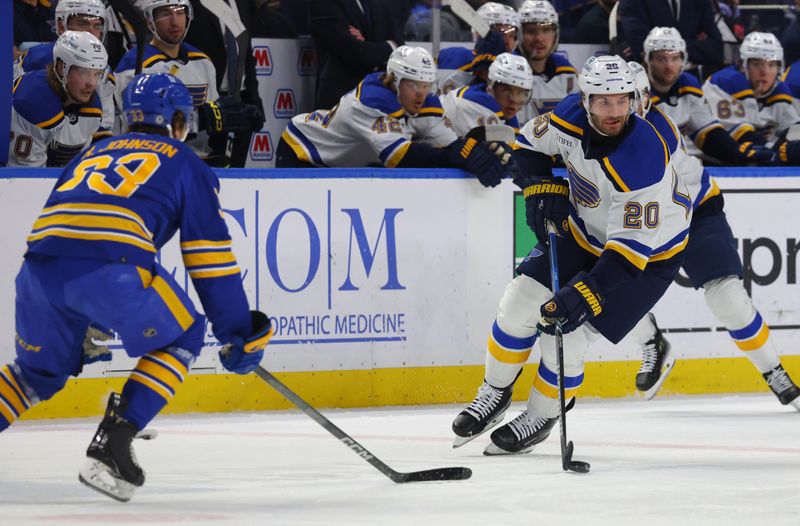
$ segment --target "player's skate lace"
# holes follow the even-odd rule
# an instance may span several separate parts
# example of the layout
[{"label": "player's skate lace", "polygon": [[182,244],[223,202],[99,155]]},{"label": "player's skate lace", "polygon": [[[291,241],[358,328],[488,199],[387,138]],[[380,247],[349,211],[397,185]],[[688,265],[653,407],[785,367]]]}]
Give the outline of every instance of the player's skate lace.
[{"label": "player's skate lace", "polygon": [[780,368],[776,368],[767,378],[766,381],[773,391],[777,393],[781,393],[795,386],[784,369]]},{"label": "player's skate lace", "polygon": [[642,363],[638,372],[638,374],[649,373],[653,371],[658,358],[658,347],[654,339],[647,342],[643,348],[643,356]]},{"label": "player's skate lace", "polygon": [[549,418],[536,416],[532,421],[527,411],[524,411],[508,424],[508,426],[519,440],[521,441],[533,435],[537,432],[549,422]]},{"label": "player's skate lace", "polygon": [[484,382],[479,389],[476,397],[464,411],[468,413],[480,421],[487,416],[500,402],[502,397],[502,391],[495,388]]}]

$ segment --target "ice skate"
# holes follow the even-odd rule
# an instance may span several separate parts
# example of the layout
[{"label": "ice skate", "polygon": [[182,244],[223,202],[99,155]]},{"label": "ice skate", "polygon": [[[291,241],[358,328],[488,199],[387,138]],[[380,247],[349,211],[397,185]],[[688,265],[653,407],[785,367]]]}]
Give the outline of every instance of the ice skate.
[{"label": "ice skate", "polygon": [[144,484],[145,474],[139,465],[132,447],[132,440],[136,438],[153,439],[156,433],[151,431],[139,433],[135,426],[120,417],[125,408],[126,402],[118,393],[111,393],[105,414],[87,451],[87,461],[79,473],[79,480],[87,486],[109,497],[125,503],[131,499],[136,488]]},{"label": "ice skate", "polygon": [[636,386],[639,391],[643,391],[646,400],[652,399],[656,394],[674,366],[675,358],[670,345],[661,332],[652,313],[647,313],[656,329],[656,335],[642,347],[643,357],[641,366],[636,376]]},{"label": "ice skate", "polygon": [[783,365],[779,365],[771,371],[762,375],[770,388],[777,397],[782,405],[791,405],[800,411],[800,390],[793,382],[782,366]]},{"label": "ice skate", "polygon": [[513,383],[505,388],[495,388],[484,381],[480,387],[475,398],[455,419],[452,425],[453,432],[457,435],[453,444],[453,448],[458,448],[496,426],[502,419],[511,402]]},{"label": "ice skate", "polygon": [[491,435],[491,442],[484,451],[484,455],[491,456],[495,455],[522,454],[528,453],[534,449],[537,444],[547,439],[552,429],[558,421],[560,417],[545,417],[533,416],[526,409],[513,420],[497,429]]}]

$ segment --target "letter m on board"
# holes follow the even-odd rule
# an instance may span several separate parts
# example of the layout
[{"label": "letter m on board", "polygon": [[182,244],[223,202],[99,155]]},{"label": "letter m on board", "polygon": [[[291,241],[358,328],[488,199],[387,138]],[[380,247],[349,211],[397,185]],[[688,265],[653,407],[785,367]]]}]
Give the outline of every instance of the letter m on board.
[{"label": "letter m on board", "polygon": [[368,278],[372,270],[381,240],[383,239],[386,248],[387,266],[387,281],[380,289],[385,290],[401,290],[407,288],[398,281],[395,218],[404,209],[386,208],[375,240],[371,248],[359,209],[341,209],[349,217],[351,223],[348,252],[347,275],[345,281],[338,289],[342,291],[348,290],[352,291],[359,290],[351,281],[351,271],[353,259],[353,240],[356,240],[357,252],[364,266],[365,272]]}]

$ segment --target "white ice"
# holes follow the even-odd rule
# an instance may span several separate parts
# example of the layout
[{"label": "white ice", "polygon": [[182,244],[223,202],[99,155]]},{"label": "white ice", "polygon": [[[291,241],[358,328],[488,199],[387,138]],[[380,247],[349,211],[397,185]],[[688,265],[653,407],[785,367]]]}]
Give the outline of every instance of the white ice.
[{"label": "white ice", "polygon": [[[79,484],[77,474],[98,419],[20,422],[0,436],[0,525],[103,524],[415,525],[575,524],[580,525],[800,525],[800,414],[767,396],[659,398],[652,400],[582,400],[568,416],[569,437],[575,442],[575,459],[591,462],[591,473],[585,475],[562,472],[557,431],[531,454],[511,457],[483,457],[487,434],[457,450],[451,449],[450,424],[460,405],[322,412],[382,460],[400,472],[447,466],[469,466],[475,472],[469,481],[394,484],[299,411],[158,417],[152,426],[161,433],[156,440],[134,442],[139,460],[147,472],[147,481],[128,504],[117,503]],[[515,404],[508,416],[514,416],[522,404]]]}]

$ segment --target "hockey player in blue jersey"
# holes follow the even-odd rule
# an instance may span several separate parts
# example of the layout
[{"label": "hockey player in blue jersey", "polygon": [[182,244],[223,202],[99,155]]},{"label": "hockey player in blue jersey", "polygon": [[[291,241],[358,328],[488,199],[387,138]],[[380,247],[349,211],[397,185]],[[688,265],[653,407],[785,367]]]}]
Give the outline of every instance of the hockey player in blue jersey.
[{"label": "hockey player in blue jersey", "polygon": [[[706,302],[716,319],[727,329],[732,340],[757,369],[780,402],[800,410],[800,391],[783,367],[773,342],[769,337],[769,328],[754,305],[742,282],[744,272],[731,228],[726,219],[723,196],[716,183],[696,158],[683,151],[682,137],[673,122],[661,111],[659,106],[650,107],[650,87],[647,75],[639,64],[628,63],[636,74],[638,106],[637,112],[656,128],[671,148],[674,167],[687,186],[693,199],[693,213],[683,267],[694,288],[703,289]],[[651,314],[642,319],[632,331],[633,337],[643,348],[643,361],[636,378],[636,387],[650,398],[655,395],[671,370],[674,359],[671,348],[656,324],[655,317]]]},{"label": "hockey player in blue jersey", "polygon": [[[213,172],[184,144],[187,114],[193,109],[190,91],[169,74],[137,75],[123,95],[123,109],[130,133],[96,143],[64,169],[27,239],[28,249],[16,282],[16,360],[0,368],[0,432],[34,404],[48,399],[62,389],[69,376],[79,375],[84,363],[83,340],[90,321],[118,332],[128,355],[140,359],[119,393],[111,394],[106,413],[88,449],[86,464],[80,472],[81,482],[117,500],[127,501],[146,478],[135,458],[131,443],[145,428],[175,394],[202,348],[207,315],[216,338],[224,345],[219,361],[229,371],[243,375],[255,369],[273,332],[267,315],[250,310],[218,199],[219,181]],[[183,261],[206,314],[201,314],[168,271],[156,263],[155,254],[179,230]]]},{"label": "hockey player in blue jersey", "polygon": [[[558,227],[559,270],[563,285],[554,296],[551,292],[547,243],[539,243],[517,268],[518,275],[505,289],[487,342],[485,378],[474,400],[455,418],[452,428],[456,436],[454,447],[461,446],[500,423],[509,406],[514,385],[538,338],[540,342],[541,358],[525,411],[493,432],[485,455],[527,453],[547,437],[559,418],[558,377],[553,322],[559,319],[564,333],[564,382],[566,399],[573,398],[584,379],[584,356],[590,343],[601,335],[613,343],[619,342],[653,306],[671,284],[681,263],[691,216],[691,202],[686,189],[673,170],[670,144],[647,122],[634,114],[635,80],[625,61],[618,56],[590,57],[579,76],[580,94],[569,95],[552,111],[527,123],[517,137],[515,156],[521,173],[514,179],[525,195],[527,221],[539,240],[546,239],[545,222],[550,220]],[[555,155],[560,155],[567,167],[568,179],[552,176],[552,163]]]}]

